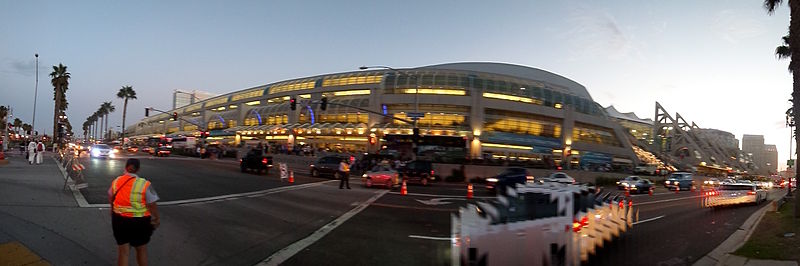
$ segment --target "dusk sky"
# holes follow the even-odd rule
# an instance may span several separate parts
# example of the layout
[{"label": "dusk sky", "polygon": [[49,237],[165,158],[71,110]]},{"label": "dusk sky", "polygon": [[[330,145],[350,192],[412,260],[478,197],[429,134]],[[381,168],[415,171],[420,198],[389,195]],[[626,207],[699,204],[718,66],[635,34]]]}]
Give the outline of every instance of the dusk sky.
[{"label": "dusk sky", "polygon": [[642,118],[653,118],[656,100],[674,116],[675,112],[705,128],[714,128],[734,133],[740,140],[743,134],[764,134],[767,143],[778,145],[782,170],[789,153],[789,134],[784,117],[792,87],[787,61],[778,61],[773,52],[788,28],[788,6],[782,6],[770,17],[758,1],[630,1],[380,1],[0,1],[0,105],[11,105],[15,116],[30,124],[32,117],[35,78],[34,53],[40,53],[40,66],[36,129],[52,134],[53,106],[49,74],[54,64],[65,63],[72,75],[67,96],[70,106],[67,113],[78,135],[82,123],[105,101],[113,101],[118,110],[111,115],[110,126],[122,124],[122,101],[114,96],[122,85],[132,85],[140,98],[128,104],[128,126],[144,116],[144,106],[170,109],[172,89],[199,90],[220,94],[286,79],[353,70],[362,65],[386,65],[399,68],[463,61],[505,62],[539,68],[559,74],[585,85],[594,99],[603,106],[613,105],[622,112],[634,112]]}]

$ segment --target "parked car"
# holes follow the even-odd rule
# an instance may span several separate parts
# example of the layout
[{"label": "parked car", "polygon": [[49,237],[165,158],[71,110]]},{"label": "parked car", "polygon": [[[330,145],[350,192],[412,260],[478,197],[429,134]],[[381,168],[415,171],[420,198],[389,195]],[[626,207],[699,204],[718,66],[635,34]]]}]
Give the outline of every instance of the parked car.
[{"label": "parked car", "polygon": [[409,162],[399,168],[398,171],[399,174],[402,179],[410,183],[418,183],[424,185],[428,185],[431,181],[435,180],[435,172],[433,168],[432,162],[428,161],[422,161],[418,160]]},{"label": "parked car", "polygon": [[340,163],[345,158],[337,156],[326,156],[319,159],[313,164],[309,165],[312,177],[319,177],[326,176],[338,179],[338,171]]},{"label": "parked car", "polygon": [[683,189],[687,190],[691,190],[694,184],[694,182],[692,174],[687,172],[675,172],[670,175],[665,182],[665,187],[669,189],[683,190]]},{"label": "parked car", "polygon": [[758,189],[756,185],[752,184],[739,183],[735,184],[722,184],[717,190],[705,192],[703,201],[703,205],[707,207],[713,207],[726,205],[749,204],[757,205],[766,200],[767,198],[767,194],[765,190]]},{"label": "parked car", "polygon": [[262,152],[258,150],[253,149],[248,152],[245,156],[240,159],[240,169],[243,173],[249,170],[253,170],[260,174],[263,172],[268,174],[270,169],[273,167],[273,160],[271,156],[264,156]]},{"label": "parked car", "polygon": [[570,176],[565,173],[561,172],[555,172],[548,176],[543,178],[540,178],[539,181],[541,183],[552,182],[566,184],[575,184],[576,180]]},{"label": "parked car", "polygon": [[529,173],[527,169],[519,167],[511,167],[506,169],[495,177],[487,178],[486,181],[486,188],[491,191],[500,191],[505,194],[506,187],[514,187],[518,184],[524,184],[527,182],[534,182],[534,177]]},{"label": "parked car", "polygon": [[377,165],[362,175],[362,183],[367,187],[371,187],[375,185],[384,186],[390,189],[399,183],[399,176],[397,171],[393,169],[388,165]]},{"label": "parked car", "polygon": [[113,158],[115,157],[111,147],[105,144],[95,144],[90,147],[90,157],[95,158]]},{"label": "parked car", "polygon": [[638,176],[629,176],[617,182],[616,182],[618,189],[623,190],[625,190],[639,181],[643,179]]}]

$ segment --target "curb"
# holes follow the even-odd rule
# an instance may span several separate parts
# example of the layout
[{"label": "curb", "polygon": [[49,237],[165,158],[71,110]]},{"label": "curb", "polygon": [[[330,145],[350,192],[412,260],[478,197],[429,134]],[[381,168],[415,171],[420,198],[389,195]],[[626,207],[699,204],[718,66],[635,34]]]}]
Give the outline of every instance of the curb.
[{"label": "curb", "polygon": [[[71,191],[75,200],[79,207],[88,207],[90,206],[83,195],[79,190],[74,187],[74,182],[71,178],[67,173],[65,168],[61,164],[53,155],[51,158],[56,164],[63,177],[67,183],[68,187]],[[72,183],[71,185],[68,183]]]},{"label": "curb", "polygon": [[746,265],[749,261],[758,262],[789,263],[786,265],[798,265],[792,261],[772,261],[752,259],[730,254],[734,252],[742,246],[751,236],[769,208],[785,197],[786,193],[784,192],[776,199],[770,201],[751,215],[740,227],[718,246],[693,264],[695,266],[720,265]]}]

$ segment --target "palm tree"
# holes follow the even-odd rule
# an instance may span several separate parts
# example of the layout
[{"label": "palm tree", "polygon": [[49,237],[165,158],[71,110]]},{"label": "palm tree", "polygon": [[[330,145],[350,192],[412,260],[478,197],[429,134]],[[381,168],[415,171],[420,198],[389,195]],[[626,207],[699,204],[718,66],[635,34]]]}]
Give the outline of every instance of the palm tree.
[{"label": "palm tree", "polygon": [[19,131],[19,130],[23,123],[19,118],[15,118],[13,122],[13,126],[15,131]]},{"label": "palm tree", "polygon": [[26,132],[32,132],[32,126],[30,124],[25,123],[22,125],[22,129],[27,135],[28,133]]},{"label": "palm tree", "polygon": [[[800,36],[800,1],[787,1],[790,11],[790,17],[789,34],[783,37],[783,45],[776,48],[776,55],[780,58],[790,58],[789,70],[792,74],[793,78],[792,103],[792,108],[800,106],[800,39],[796,36]],[[764,0],[764,7],[769,15],[774,14],[776,8],[784,2],[783,0]],[[794,218],[800,217],[800,197],[795,197],[795,207]],[[795,127],[794,135],[797,145],[800,145],[800,135],[798,135],[798,128]],[[789,112],[793,117],[792,121],[797,121],[797,112]],[[796,176],[800,176],[800,167],[795,168]]]},{"label": "palm tree", "polygon": [[103,139],[110,138],[110,134],[108,132],[108,115],[113,112],[115,111],[115,106],[112,105],[112,102],[105,102],[101,105],[101,109],[102,107],[104,111],[104,119],[105,125],[103,133]]},{"label": "palm tree", "polygon": [[5,106],[0,106],[0,130],[6,130],[7,125],[6,118],[6,117],[8,113],[8,108]]},{"label": "palm tree", "polygon": [[102,139],[102,132],[103,124],[103,120],[105,116],[105,112],[106,112],[102,105],[101,105],[97,111],[96,110],[95,114],[98,118],[99,122],[99,126],[97,128],[95,132],[96,133],[95,135],[97,139]]},{"label": "palm tree", "polygon": [[68,104],[65,98],[65,94],[68,88],[69,79],[71,75],[67,70],[67,66],[60,63],[58,66],[53,66],[53,72],[50,73],[51,83],[54,87],[54,100],[55,104],[54,113],[54,120],[53,127],[54,137],[56,137],[55,131],[57,131],[58,123],[58,116],[63,113],[64,110],[66,110]]},{"label": "palm tree", "polygon": [[124,129],[125,131],[126,112],[127,108],[128,100],[133,100],[137,99],[136,93],[133,89],[132,86],[122,86],[122,88],[118,91],[117,96],[119,98],[124,99],[122,125],[121,129],[122,133],[121,135],[122,141],[122,146],[126,145],[125,144],[125,136]]}]

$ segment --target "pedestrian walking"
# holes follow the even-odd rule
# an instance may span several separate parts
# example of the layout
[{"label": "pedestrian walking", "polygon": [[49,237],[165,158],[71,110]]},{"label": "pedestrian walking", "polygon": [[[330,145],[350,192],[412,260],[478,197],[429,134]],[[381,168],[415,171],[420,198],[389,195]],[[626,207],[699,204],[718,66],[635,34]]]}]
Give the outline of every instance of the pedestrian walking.
[{"label": "pedestrian walking", "polygon": [[44,144],[40,140],[36,145],[36,164],[38,165],[42,163],[45,149],[46,148]]},{"label": "pedestrian walking", "polygon": [[108,191],[109,199],[112,207],[111,212],[113,234],[118,246],[118,265],[128,265],[129,255],[131,246],[135,247],[137,265],[147,265],[147,251],[146,246],[149,242],[153,232],[160,224],[159,213],[157,207],[158,196],[149,181],[136,175],[140,168],[140,161],[136,159],[127,159],[124,174],[114,179]]},{"label": "pedestrian walking", "polygon": [[350,169],[351,165],[346,162],[346,159],[343,158],[340,163],[338,171],[339,171],[340,183],[340,189],[342,189],[346,185],[347,189],[351,189],[349,185],[349,179]]},{"label": "pedestrian walking", "polygon": [[32,140],[28,145],[27,148],[27,153],[28,157],[27,158],[29,162],[31,165],[35,162],[36,150],[36,142]]}]

